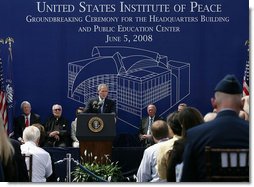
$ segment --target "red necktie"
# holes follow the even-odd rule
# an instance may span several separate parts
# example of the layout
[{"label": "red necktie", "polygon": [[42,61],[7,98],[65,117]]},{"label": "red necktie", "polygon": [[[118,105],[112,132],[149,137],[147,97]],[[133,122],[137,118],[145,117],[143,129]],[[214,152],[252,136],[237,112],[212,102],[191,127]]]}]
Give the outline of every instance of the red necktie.
[{"label": "red necktie", "polygon": [[29,125],[28,117],[26,115],[25,119],[26,117],[25,122],[26,127],[30,126]]}]

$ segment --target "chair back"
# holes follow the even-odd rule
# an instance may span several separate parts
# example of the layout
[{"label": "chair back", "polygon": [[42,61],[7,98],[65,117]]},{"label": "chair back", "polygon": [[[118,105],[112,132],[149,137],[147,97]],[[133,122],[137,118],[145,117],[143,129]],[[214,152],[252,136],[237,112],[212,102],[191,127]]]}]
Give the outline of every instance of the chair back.
[{"label": "chair back", "polygon": [[33,155],[31,154],[24,154],[21,156],[25,157],[25,160],[27,168],[28,173],[29,181],[32,182],[32,173],[33,159]]},{"label": "chair back", "polygon": [[227,148],[212,148],[206,145],[205,149],[206,159],[207,179],[208,181],[221,182],[249,182],[249,149]]}]

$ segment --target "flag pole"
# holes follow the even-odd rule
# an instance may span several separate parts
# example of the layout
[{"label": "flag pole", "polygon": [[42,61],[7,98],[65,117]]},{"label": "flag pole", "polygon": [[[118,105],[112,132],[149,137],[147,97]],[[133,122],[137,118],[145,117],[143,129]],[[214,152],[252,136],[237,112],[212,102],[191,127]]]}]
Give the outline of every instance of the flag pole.
[{"label": "flag pole", "polygon": [[14,133],[13,121],[14,115],[14,93],[13,76],[13,69],[12,64],[13,60],[12,49],[12,43],[14,43],[14,39],[11,37],[7,37],[5,40],[5,44],[8,44],[8,48],[9,52],[7,66],[6,87],[6,97],[7,101],[8,117],[8,132],[10,138]]},{"label": "flag pole", "polygon": [[[6,131],[7,131],[8,125],[8,116],[6,108],[7,107],[6,102],[6,98],[5,87],[3,71],[3,65],[1,56],[1,52],[0,54],[0,113],[1,117],[3,120],[3,125]],[[3,45],[5,44],[4,39],[0,38],[0,53],[1,51],[1,44]]]},{"label": "flag pole", "polygon": [[14,43],[14,39],[10,37],[7,37],[5,41],[5,45],[6,44],[8,43],[9,47],[8,48],[10,56],[11,59],[10,59],[12,62],[12,43]]}]

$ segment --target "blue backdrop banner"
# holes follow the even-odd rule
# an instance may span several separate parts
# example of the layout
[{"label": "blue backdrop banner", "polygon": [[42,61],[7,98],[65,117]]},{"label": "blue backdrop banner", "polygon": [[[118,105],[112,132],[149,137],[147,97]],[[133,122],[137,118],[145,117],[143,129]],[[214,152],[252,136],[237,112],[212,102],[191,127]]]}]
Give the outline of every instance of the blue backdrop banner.
[{"label": "blue backdrop banner", "polygon": [[[12,47],[12,60],[15,103],[14,107],[16,116],[20,114],[20,104],[23,100],[27,100],[31,103],[33,112],[40,114],[43,122],[51,112],[52,105],[56,103],[63,105],[63,115],[71,122],[75,117],[75,109],[79,106],[85,106],[89,98],[96,96],[98,84],[105,83],[109,85],[109,97],[116,101],[117,107],[117,133],[137,133],[141,118],[146,115],[146,108],[149,103],[154,103],[157,107],[157,113],[164,117],[176,109],[178,104],[182,102],[197,108],[204,114],[212,110],[210,99],[213,95],[213,90],[217,82],[227,74],[235,74],[242,82],[248,53],[245,43],[249,36],[249,5],[247,0],[237,0],[233,1],[223,0],[195,0],[191,1],[181,0],[138,0],[112,1],[92,0],[65,0],[43,1],[28,0],[24,1],[14,0],[0,1],[0,39],[13,38]],[[3,44],[7,46],[2,48],[2,59],[5,64],[8,60],[8,44]]]}]

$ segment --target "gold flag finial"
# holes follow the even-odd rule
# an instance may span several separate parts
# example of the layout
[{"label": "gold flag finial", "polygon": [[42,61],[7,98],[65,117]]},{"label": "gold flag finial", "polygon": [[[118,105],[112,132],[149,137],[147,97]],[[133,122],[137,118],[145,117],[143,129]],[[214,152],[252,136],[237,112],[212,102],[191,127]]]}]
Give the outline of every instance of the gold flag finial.
[{"label": "gold flag finial", "polygon": [[10,37],[7,37],[5,41],[5,45],[6,44],[8,43],[9,47],[8,50],[9,48],[10,57],[12,62],[12,43],[14,43],[14,39]]},{"label": "gold flag finial", "polygon": [[10,48],[11,48],[11,44],[14,43],[14,39],[10,37],[7,37],[5,41],[5,45],[6,44],[8,43]]}]

